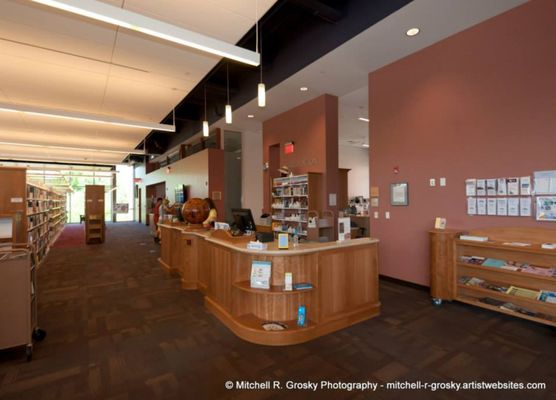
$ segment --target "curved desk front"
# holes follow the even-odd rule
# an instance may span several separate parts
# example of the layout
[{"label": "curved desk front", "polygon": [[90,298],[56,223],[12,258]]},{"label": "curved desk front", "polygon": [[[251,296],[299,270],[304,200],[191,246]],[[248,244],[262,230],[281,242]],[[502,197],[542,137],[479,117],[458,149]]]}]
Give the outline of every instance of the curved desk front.
[{"label": "curved desk front", "polygon": [[[167,269],[176,271],[181,275],[183,288],[197,288],[205,294],[205,305],[223,323],[238,336],[250,342],[267,345],[289,345],[305,342],[378,315],[380,311],[380,303],[378,297],[378,267],[377,252],[378,240],[367,238],[355,239],[340,243],[304,243],[288,250],[278,250],[276,243],[269,243],[268,249],[263,251],[247,250],[245,240],[231,241],[219,232],[214,234],[206,231],[194,231],[174,226],[162,226],[162,241],[161,264]],[[270,290],[250,288],[251,265],[256,260],[272,262]],[[294,283],[309,282],[314,286],[310,290],[283,291],[285,272],[292,272]],[[280,331],[265,331],[261,324],[269,321],[277,321],[287,324],[287,329]],[[305,327],[298,327],[296,323],[298,305],[305,305],[307,311]],[[165,249],[165,230],[168,242]],[[196,255],[183,256],[188,252]]]}]

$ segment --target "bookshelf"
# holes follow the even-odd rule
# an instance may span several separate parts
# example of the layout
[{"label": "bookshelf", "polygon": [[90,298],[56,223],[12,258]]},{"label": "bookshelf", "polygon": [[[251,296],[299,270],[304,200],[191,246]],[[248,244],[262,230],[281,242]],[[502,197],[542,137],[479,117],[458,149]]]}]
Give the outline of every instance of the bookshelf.
[{"label": "bookshelf", "polygon": [[85,239],[87,244],[98,243],[103,243],[105,239],[104,203],[105,191],[105,187],[102,185],[86,185],[85,190]]},{"label": "bookshelf", "polygon": [[[0,219],[4,227],[0,242],[9,243],[15,247],[27,247],[36,255],[38,267],[63,229],[66,219],[66,198],[65,194],[57,192],[48,187],[27,181],[26,168],[16,167],[0,167],[0,212]],[[10,224],[12,228],[11,236],[7,234]]]},{"label": "bookshelf", "polygon": [[[537,228],[490,228],[466,232],[451,230],[444,231],[436,230],[430,232],[431,254],[431,294],[435,304],[441,304],[442,300],[454,300],[521,318],[549,325],[556,326],[556,304],[536,298],[532,293],[547,292],[556,293],[556,275],[552,274],[556,269],[556,250],[542,249],[541,243],[556,243],[556,230]],[[477,242],[458,239],[461,234],[488,237],[488,242]],[[531,291],[529,297],[509,293],[511,286]],[[485,266],[493,263],[492,260],[500,261],[499,266]],[[516,245],[516,243],[527,243],[527,246]]]},{"label": "bookshelf", "polygon": [[291,176],[278,178],[273,179],[272,191],[271,195],[272,201],[271,207],[272,211],[272,228],[275,233],[285,233],[296,234],[303,238],[307,238],[308,232],[308,215],[309,211],[315,211],[319,212],[321,209],[321,174],[317,173],[309,173],[304,175]]}]

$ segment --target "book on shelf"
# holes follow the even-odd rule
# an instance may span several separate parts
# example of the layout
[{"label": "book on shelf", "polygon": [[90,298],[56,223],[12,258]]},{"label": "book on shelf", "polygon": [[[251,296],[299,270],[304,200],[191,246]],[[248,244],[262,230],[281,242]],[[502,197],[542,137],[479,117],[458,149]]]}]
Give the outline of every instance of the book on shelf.
[{"label": "book on shelf", "polygon": [[488,258],[483,261],[482,266],[490,267],[494,267],[499,268],[506,264],[506,262],[502,260],[492,258]]},{"label": "book on shelf", "polygon": [[491,298],[487,297],[482,298],[478,299],[479,302],[490,305],[498,307],[500,307],[505,304],[506,304],[506,302]]},{"label": "book on shelf", "polygon": [[538,313],[530,310],[526,308],[519,306],[509,302],[507,302],[500,306],[500,308],[504,310],[515,312],[530,316],[538,316]]},{"label": "book on shelf", "polygon": [[483,236],[465,235],[460,235],[459,239],[462,240],[469,241],[482,242],[486,242],[488,241],[488,237]]},{"label": "book on shelf", "polygon": [[482,279],[475,277],[468,277],[464,276],[460,278],[460,283],[464,284],[468,286],[472,286],[481,287],[481,288],[495,291],[505,293],[508,289],[508,287],[493,284]]},{"label": "book on shelf", "polygon": [[552,268],[546,268],[529,265],[528,265],[521,267],[520,271],[524,273],[535,274],[535,275],[551,277],[554,276],[554,271],[555,273],[556,269]]},{"label": "book on shelf", "polygon": [[556,304],[556,292],[541,290],[541,294],[539,296],[539,300],[544,302]]},{"label": "book on shelf", "polygon": [[538,290],[533,290],[514,286],[510,286],[506,292],[506,294],[512,295],[514,296],[526,298],[536,300],[538,299],[540,295],[540,291]]},{"label": "book on shelf", "polygon": [[556,249],[556,243],[543,243],[541,246],[542,249]]},{"label": "book on shelf", "polygon": [[312,287],[314,286],[310,283],[306,282],[301,282],[303,283],[297,283],[293,284],[293,289],[296,290],[306,290],[314,288]]},{"label": "book on shelf", "polygon": [[478,265],[482,265],[482,264],[485,260],[485,258],[484,257],[474,256],[461,256],[460,259],[463,262],[469,264]]}]

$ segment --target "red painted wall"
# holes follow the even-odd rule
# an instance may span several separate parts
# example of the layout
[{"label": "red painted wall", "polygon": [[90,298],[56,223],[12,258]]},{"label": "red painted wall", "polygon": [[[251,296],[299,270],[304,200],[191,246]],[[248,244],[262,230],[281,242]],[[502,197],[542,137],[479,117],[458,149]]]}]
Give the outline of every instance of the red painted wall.
[{"label": "red painted wall", "polygon": [[[226,217],[225,212],[224,200],[225,196],[225,178],[224,174],[225,164],[225,159],[224,150],[210,148],[212,149],[208,149],[208,174],[209,178],[208,183],[208,194],[211,198],[214,191],[221,191],[221,200],[213,200],[217,210],[219,221],[224,221]],[[239,176],[237,180],[241,180]]]},{"label": "red painted wall", "polygon": [[[295,175],[303,174],[309,172],[318,172],[323,173],[323,204],[328,204],[328,193],[337,193],[338,185],[338,98],[331,95],[325,94],[263,122],[263,162],[269,162],[269,147],[280,143],[280,166],[287,165]],[[270,184],[269,171],[265,171],[263,179],[264,195],[264,208],[267,213],[270,209]],[[283,149],[284,142],[295,141],[295,151],[291,154],[284,154]],[[325,208],[332,210],[337,216],[337,207],[330,207]]]},{"label": "red painted wall", "polygon": [[[429,285],[429,248],[427,231],[433,227],[435,216],[447,217],[448,228],[471,228],[493,226],[537,226],[556,228],[556,224],[536,222],[533,217],[471,217],[466,215],[465,179],[527,176],[538,170],[556,169],[556,23],[556,0],[535,0],[480,24],[377,71],[369,74],[370,156],[370,183],[380,188],[380,220],[371,219],[371,234],[381,240],[380,272],[385,275],[425,285]],[[389,187],[392,182],[409,182],[409,207],[390,207]],[[439,177],[447,177],[447,187],[438,187]],[[437,187],[429,187],[429,178],[437,178]],[[384,211],[391,211],[391,220],[384,220]],[[399,174],[393,174],[393,166],[400,166]]]}]

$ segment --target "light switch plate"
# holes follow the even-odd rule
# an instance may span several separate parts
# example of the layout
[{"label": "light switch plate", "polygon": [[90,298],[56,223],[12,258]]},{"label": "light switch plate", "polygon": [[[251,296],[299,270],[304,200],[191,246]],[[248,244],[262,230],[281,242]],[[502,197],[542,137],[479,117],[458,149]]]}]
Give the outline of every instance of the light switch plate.
[{"label": "light switch plate", "polygon": [[436,186],[436,182],[435,178],[431,178],[429,181],[429,185],[432,187],[435,187]]},{"label": "light switch plate", "polygon": [[377,219],[379,218],[379,213],[380,212],[376,211],[374,213],[374,218]]},{"label": "light switch plate", "polygon": [[390,219],[390,212],[386,211],[388,212],[385,212],[385,217],[386,219]]},{"label": "light switch plate", "polygon": [[446,179],[445,177],[441,177],[440,180],[440,186],[444,187],[445,185],[446,187]]}]

